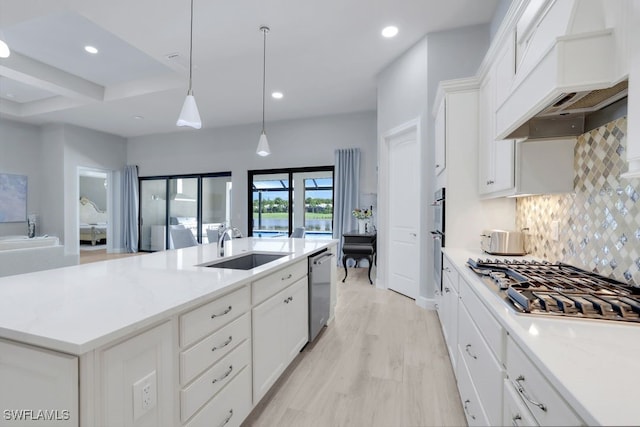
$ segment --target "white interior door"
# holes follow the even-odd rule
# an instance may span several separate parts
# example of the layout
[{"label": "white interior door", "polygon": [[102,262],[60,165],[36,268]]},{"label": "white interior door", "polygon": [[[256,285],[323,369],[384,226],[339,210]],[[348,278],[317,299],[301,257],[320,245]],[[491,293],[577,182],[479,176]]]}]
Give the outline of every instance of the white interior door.
[{"label": "white interior door", "polygon": [[418,235],[419,215],[419,155],[416,130],[413,129],[389,139],[389,261],[388,288],[414,299],[418,297],[420,256]]}]

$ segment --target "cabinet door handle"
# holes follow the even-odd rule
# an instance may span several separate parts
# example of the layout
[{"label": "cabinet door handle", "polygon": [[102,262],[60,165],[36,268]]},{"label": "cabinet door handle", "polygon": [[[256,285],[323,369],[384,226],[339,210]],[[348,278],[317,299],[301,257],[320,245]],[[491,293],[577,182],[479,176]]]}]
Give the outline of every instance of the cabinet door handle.
[{"label": "cabinet door handle", "polygon": [[222,316],[227,314],[232,311],[232,306],[229,306],[228,308],[221,313],[219,314],[213,314],[211,315],[211,319]]},{"label": "cabinet door handle", "polygon": [[489,180],[485,183],[488,185],[490,185],[494,184],[494,181],[493,180]]},{"label": "cabinet door handle", "polygon": [[232,336],[229,336],[229,337],[222,345],[218,347],[219,346],[214,346],[211,350],[212,352],[218,350],[227,346],[232,342]]},{"label": "cabinet door handle", "polygon": [[521,415],[519,414],[515,414],[512,418],[512,426],[517,427],[519,426],[518,421],[522,419]]},{"label": "cabinet door handle", "polygon": [[220,425],[219,427],[223,427],[228,424],[231,419],[233,415],[233,409],[231,409],[229,410],[229,414],[226,418]]},{"label": "cabinet door handle", "polygon": [[445,293],[450,293],[450,288],[446,287],[444,289]]},{"label": "cabinet door handle", "polygon": [[228,377],[232,372],[233,371],[233,367],[231,364],[228,369],[221,377],[214,379],[213,378],[212,384],[217,383],[215,382],[221,381]]},{"label": "cabinet door handle", "polygon": [[519,375],[515,381],[515,385],[518,391],[525,399],[545,412],[547,411],[547,408],[545,404],[535,401],[530,397],[526,391],[526,390],[522,384],[525,381],[525,377],[523,375]]},{"label": "cabinet door handle", "polygon": [[464,403],[464,409],[465,413],[467,413],[471,419],[475,420],[476,419],[475,415],[470,414],[468,410],[468,405],[470,402],[471,401],[467,399]]},{"label": "cabinet door handle", "polygon": [[289,301],[293,301],[293,297],[291,296],[287,299],[289,299]]},{"label": "cabinet door handle", "polygon": [[445,271],[449,273],[451,273],[451,269],[448,267],[443,267],[443,271]]},{"label": "cabinet door handle", "polygon": [[470,349],[472,346],[471,344],[467,344],[465,348],[465,350],[473,359],[477,359],[477,356],[471,353],[470,350]]},{"label": "cabinet door handle", "polygon": [[291,273],[286,276],[281,278],[282,281],[287,280],[292,278],[292,274]]},{"label": "cabinet door handle", "polygon": [[435,166],[436,168],[440,168],[440,164],[436,164]]}]

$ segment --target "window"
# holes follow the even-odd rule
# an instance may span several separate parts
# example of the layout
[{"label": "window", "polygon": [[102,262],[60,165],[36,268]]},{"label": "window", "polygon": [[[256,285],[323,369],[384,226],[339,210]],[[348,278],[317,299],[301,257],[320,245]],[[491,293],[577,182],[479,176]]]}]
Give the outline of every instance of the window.
[{"label": "window", "polygon": [[140,213],[139,248],[143,251],[155,251],[173,248],[169,230],[173,227],[190,229],[198,243],[210,243],[208,236],[213,234],[206,230],[217,230],[222,224],[230,223],[231,197],[231,172],[224,173],[176,176],[150,177],[140,178]]},{"label": "window", "polygon": [[280,237],[289,236],[296,227],[306,227],[306,238],[331,238],[333,222],[333,167],[328,167],[287,169],[263,171],[249,171],[250,188],[249,193],[249,235],[256,237]]}]

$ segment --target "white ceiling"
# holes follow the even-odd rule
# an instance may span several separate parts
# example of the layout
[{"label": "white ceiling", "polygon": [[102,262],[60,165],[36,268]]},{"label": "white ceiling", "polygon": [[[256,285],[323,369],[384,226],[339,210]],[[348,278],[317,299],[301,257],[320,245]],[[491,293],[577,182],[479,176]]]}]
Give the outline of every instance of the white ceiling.
[{"label": "white ceiling", "polygon": [[[371,110],[376,108],[375,75],[427,33],[489,22],[499,0],[194,0],[193,89],[205,128],[260,122],[262,101],[262,24],[272,27],[267,39],[267,121]],[[0,35],[12,48],[12,56],[0,60],[0,117],[34,123],[65,122],[126,137],[178,131],[175,123],[187,91],[189,34],[189,0],[0,0]],[[394,39],[384,39],[380,34],[381,28],[392,23],[401,31]],[[99,55],[91,55],[82,50],[87,43],[100,49]],[[268,96],[274,90],[283,91],[284,98],[276,101]]]}]

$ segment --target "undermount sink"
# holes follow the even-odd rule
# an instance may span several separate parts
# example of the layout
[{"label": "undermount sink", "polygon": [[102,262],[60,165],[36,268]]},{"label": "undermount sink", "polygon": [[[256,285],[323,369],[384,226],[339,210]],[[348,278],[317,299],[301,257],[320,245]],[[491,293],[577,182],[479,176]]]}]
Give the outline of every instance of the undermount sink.
[{"label": "undermount sink", "polygon": [[215,268],[221,268],[243,270],[250,270],[289,255],[288,253],[256,253],[255,252],[235,257],[225,258],[208,263],[200,264],[199,266]]}]

